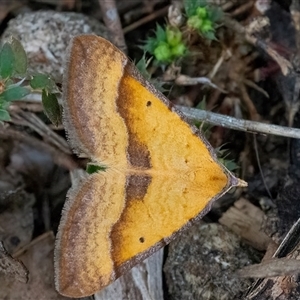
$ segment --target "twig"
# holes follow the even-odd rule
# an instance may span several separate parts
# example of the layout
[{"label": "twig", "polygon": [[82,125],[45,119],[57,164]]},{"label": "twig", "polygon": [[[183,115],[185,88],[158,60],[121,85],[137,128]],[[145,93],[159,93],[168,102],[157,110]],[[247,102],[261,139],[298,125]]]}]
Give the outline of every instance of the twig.
[{"label": "twig", "polygon": [[165,7],[163,7],[163,8],[154,12],[139,20],[129,25],[123,29],[123,33],[126,34],[131,31],[149,22],[158,18],[166,15],[168,11],[169,6]]},{"label": "twig", "polygon": [[121,23],[117,9],[115,0],[98,0],[100,5],[103,17],[104,22],[107,27],[111,33],[112,38],[112,42],[121,50],[125,53],[127,53],[127,48],[123,32]]},{"label": "twig", "polygon": [[254,1],[252,0],[253,1],[249,1],[241,5],[236,9],[232,12],[230,13],[231,17],[235,17],[240,15],[246,12],[250,12],[248,11],[251,10],[254,4]]},{"label": "twig", "polygon": [[277,62],[277,63],[281,69],[281,70],[284,76],[291,72],[292,68],[292,67],[291,63],[282,56],[263,40],[248,33],[246,29],[238,22],[228,17],[224,17],[223,19],[225,26],[226,26],[233,29],[237,32],[243,35],[248,42],[266,52],[273,60]]},{"label": "twig", "polygon": [[[295,250],[295,248],[300,242],[300,218],[298,218],[298,219],[290,229],[277,249],[273,255],[272,258],[280,258],[285,257],[290,253]],[[262,279],[258,279],[247,292],[246,295],[247,299],[254,299],[255,296],[266,286],[267,282]]]},{"label": "twig", "polygon": [[28,133],[18,131],[13,129],[9,126],[5,125],[0,125],[0,138],[4,140],[11,140],[21,142],[29,145],[34,148],[39,149],[50,154],[55,162],[57,164],[69,170],[72,170],[78,167],[77,163],[73,160],[71,155],[68,155],[59,150],[54,147],[27,134]]},{"label": "twig", "polygon": [[219,87],[210,80],[210,78],[206,77],[190,77],[186,75],[181,74],[175,79],[175,83],[180,86],[193,86],[198,84],[202,84],[219,90],[223,93],[227,93],[228,92]]},{"label": "twig", "polygon": [[214,113],[207,111],[185,107],[183,106],[177,106],[188,119],[206,122],[210,124],[224,127],[236,130],[247,132],[267,134],[271,134],[286,137],[300,139],[300,129],[269,124],[264,124],[264,123],[245,120],[239,119],[232,117]]},{"label": "twig", "polygon": [[249,113],[250,117],[251,120],[258,121],[259,119],[260,118],[255,106],[250,98],[246,88],[244,84],[242,82],[239,86],[239,88],[241,92],[242,97],[241,97],[243,101],[246,106]]},{"label": "twig", "polygon": [[257,163],[260,173],[263,183],[268,194],[271,200],[273,200],[273,198],[269,188],[266,182],[265,178],[261,165],[259,155],[258,149],[257,140],[255,135],[253,135],[254,147]]},{"label": "twig", "polygon": [[72,154],[72,153],[65,139],[57,134],[52,130],[39,118],[34,114],[30,112],[26,112],[22,110],[17,110],[15,111],[11,111],[12,121],[12,123],[19,124],[30,127],[33,130],[37,133],[42,137],[43,137],[45,141],[53,145],[61,151],[65,153],[66,154]]}]

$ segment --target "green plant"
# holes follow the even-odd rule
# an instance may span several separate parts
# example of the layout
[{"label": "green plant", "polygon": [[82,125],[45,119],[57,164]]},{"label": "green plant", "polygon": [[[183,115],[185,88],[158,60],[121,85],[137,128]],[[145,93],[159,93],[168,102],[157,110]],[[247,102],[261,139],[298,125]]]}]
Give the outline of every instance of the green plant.
[{"label": "green plant", "polygon": [[164,28],[157,24],[157,27],[155,31],[155,36],[147,39],[145,45],[143,49],[153,55],[156,61],[160,63],[171,63],[177,59],[184,56],[187,52],[186,46],[183,40],[181,31],[177,28],[169,26],[165,26]]},{"label": "green plant", "polygon": [[139,71],[143,76],[145,78],[154,85],[156,89],[163,93],[167,91],[168,90],[163,87],[165,84],[166,83],[162,81],[157,79],[158,78],[152,78],[152,76],[148,71],[148,67],[152,59],[152,58],[148,59],[147,60],[144,52],[144,55],[142,57],[135,65]]},{"label": "green plant", "polygon": [[86,167],[86,171],[88,174],[92,174],[100,172],[105,172],[107,168],[106,166],[102,165],[97,165],[92,163],[88,163]]},{"label": "green plant", "polygon": [[38,73],[31,76],[30,85],[32,89],[37,90],[42,90],[42,101],[44,112],[51,122],[57,126],[61,121],[61,117],[62,109],[58,102],[57,97],[58,92],[59,92],[55,83],[50,76],[42,73]]},{"label": "green plant", "polygon": [[10,40],[2,45],[0,51],[0,121],[9,121],[11,120],[8,109],[12,101],[16,101],[20,100],[32,92],[32,90],[40,90],[42,93],[42,100],[45,113],[53,123],[57,125],[60,121],[60,107],[58,103],[56,94],[59,92],[54,82],[48,75],[42,74],[30,74],[27,69],[27,56],[24,49],[19,41],[12,37]]},{"label": "green plant", "polygon": [[198,31],[200,34],[209,39],[215,39],[215,32],[216,22],[220,20],[222,16],[222,12],[220,8],[211,6],[208,5],[206,1],[202,0],[184,0],[184,6],[187,17],[187,26],[193,29]]},{"label": "green plant", "polygon": [[[239,168],[236,162],[233,160],[228,159],[228,155],[230,154],[230,150],[226,149],[221,149],[226,145],[224,144],[219,147],[215,149],[218,159],[219,162],[226,167],[229,171],[234,171]],[[201,122],[199,121],[194,123],[194,125],[198,127],[205,136],[208,140],[209,139],[212,129],[214,126],[205,122]],[[206,99],[204,98],[196,107],[197,109],[206,110]]]},{"label": "green plant", "polygon": [[221,149],[224,145],[221,146],[215,149],[216,152],[218,157],[218,161],[223,165],[230,171],[234,171],[239,168],[235,161],[227,158],[230,153],[230,150],[226,149]]},{"label": "green plant", "polygon": [[147,39],[143,49],[154,57],[154,62],[158,65],[170,64],[179,59],[186,56],[188,53],[188,42],[187,37],[182,37],[186,27],[196,31],[201,35],[210,40],[215,39],[215,33],[217,22],[221,20],[222,16],[222,10],[218,7],[209,5],[206,0],[184,0],[184,9],[187,17],[186,24],[181,27],[180,28],[168,25],[161,26],[157,24],[154,36]]}]

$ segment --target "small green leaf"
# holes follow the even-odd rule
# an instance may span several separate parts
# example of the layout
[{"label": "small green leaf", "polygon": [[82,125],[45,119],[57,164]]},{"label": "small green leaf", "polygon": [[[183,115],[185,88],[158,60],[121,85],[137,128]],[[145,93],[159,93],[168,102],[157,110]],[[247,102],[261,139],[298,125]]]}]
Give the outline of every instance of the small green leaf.
[{"label": "small green leaf", "polygon": [[206,110],[206,98],[204,97],[202,101],[201,101],[197,104],[196,108],[202,110]]},{"label": "small green leaf", "polygon": [[185,45],[183,44],[179,44],[176,46],[171,48],[171,50],[172,56],[176,57],[176,58],[184,56],[186,54],[186,50],[187,50]]},{"label": "small green leaf", "polygon": [[54,83],[50,76],[45,74],[44,74],[39,73],[34,75],[30,82],[30,86],[34,89],[44,89],[51,90],[53,89],[55,84]]},{"label": "small green leaf", "polygon": [[136,64],[137,69],[138,69],[143,76],[144,77],[148,80],[152,79],[151,78],[151,74],[148,72],[147,68],[149,65],[152,59],[151,58],[147,60],[144,52],[143,56]]},{"label": "small green leaf", "polygon": [[203,20],[202,20],[196,15],[189,17],[187,21],[187,25],[192,28],[199,30],[200,30],[201,27],[203,23]]},{"label": "small green leaf", "polygon": [[218,160],[221,164],[225,166],[229,171],[234,171],[239,168],[238,167],[238,166],[234,160],[227,160],[229,159],[219,157]]},{"label": "small green leaf", "polygon": [[199,7],[196,9],[196,13],[198,17],[199,15],[199,18],[203,19],[207,18],[208,12],[206,7]]},{"label": "small green leaf", "polygon": [[151,58],[147,60],[146,61],[145,52],[143,56],[136,64],[136,66],[137,68],[143,76],[155,86],[155,88],[161,92],[165,92],[166,91],[163,87],[163,85],[166,83],[157,78],[153,79],[151,78],[151,74],[148,72],[147,68],[150,63],[152,59],[153,58]]},{"label": "small green leaf", "polygon": [[156,47],[154,51],[154,55],[157,61],[167,62],[171,60],[172,53],[171,52],[170,46],[165,42],[160,42],[158,46]]},{"label": "small green leaf", "polygon": [[177,45],[182,43],[182,35],[181,31],[177,28],[173,28],[167,27],[166,32],[166,39],[168,44],[173,47],[176,47]]},{"label": "small green leaf", "polygon": [[105,166],[97,165],[90,163],[88,165],[87,163],[86,172],[89,174],[91,174],[105,171],[107,168]]},{"label": "small green leaf", "polygon": [[157,42],[155,38],[151,37],[149,38],[145,41],[145,45],[144,45],[141,47],[143,50],[152,54],[157,44]]},{"label": "small green leaf", "polygon": [[166,41],[167,37],[166,36],[166,31],[163,27],[158,24],[157,23],[157,27],[155,32],[156,36],[156,40],[159,42],[164,41]]},{"label": "small green leaf", "polygon": [[7,43],[5,43],[2,48],[0,54],[0,76],[5,79],[11,76],[14,70],[14,54],[11,46]]},{"label": "small green leaf", "polygon": [[213,24],[210,20],[204,20],[204,21],[200,29],[201,29],[202,32],[205,33],[212,31],[214,31]]},{"label": "small green leaf", "polygon": [[203,7],[207,6],[207,1],[205,0],[185,0],[184,3],[184,8],[186,13],[188,17],[190,17],[198,13],[197,12],[198,7]]},{"label": "small green leaf", "polygon": [[167,41],[166,30],[158,24],[157,24],[155,32],[155,37],[151,37],[146,40],[145,44],[142,48],[146,51],[153,55],[154,52],[157,47],[161,42],[165,42]]},{"label": "small green leaf", "polygon": [[25,51],[20,41],[12,37],[12,39],[10,43],[14,56],[14,68],[16,73],[19,74],[25,74],[27,69],[27,56]]},{"label": "small green leaf", "polygon": [[19,86],[14,86],[16,87],[9,88],[4,91],[0,96],[3,100],[8,101],[20,100],[21,99],[30,93],[30,90],[27,88]]},{"label": "small green leaf", "polygon": [[10,121],[11,119],[9,114],[8,111],[4,110],[5,109],[0,109],[0,121]]},{"label": "small green leaf", "polygon": [[209,31],[202,34],[209,40],[216,40],[216,37],[214,31]]},{"label": "small green leaf", "polygon": [[44,110],[44,112],[49,119],[54,125],[59,126],[57,125],[61,123],[61,108],[58,102],[57,98],[55,94],[49,93],[44,89],[42,91],[42,102]]},{"label": "small green leaf", "polygon": [[220,21],[223,17],[224,14],[221,8],[219,7],[211,7],[211,9],[209,11],[209,18],[211,21],[215,23],[216,22]]}]

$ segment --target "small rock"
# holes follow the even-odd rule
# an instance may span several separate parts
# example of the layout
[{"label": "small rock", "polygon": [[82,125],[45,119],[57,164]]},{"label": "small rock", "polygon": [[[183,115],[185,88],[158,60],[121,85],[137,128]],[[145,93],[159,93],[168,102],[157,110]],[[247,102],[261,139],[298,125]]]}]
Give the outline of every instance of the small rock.
[{"label": "small rock", "polygon": [[251,253],[250,247],[245,247],[238,236],[223,226],[218,224],[209,224],[201,223],[192,227],[183,235],[170,244],[166,263],[164,269],[168,292],[171,300],[193,299],[210,300],[225,300],[242,299],[243,292],[250,286],[251,280],[244,278],[239,278],[235,275],[235,271],[247,265],[257,262],[253,249]]},{"label": "small rock", "polygon": [[66,53],[66,49],[72,37],[81,34],[96,34],[108,39],[108,32],[105,26],[96,20],[80,13],[47,11],[37,11],[19,15],[10,21],[7,28],[3,34],[2,41],[10,37],[11,35],[20,40],[27,54],[29,69],[35,72],[50,74],[56,82],[61,82],[64,69],[64,62]]}]

